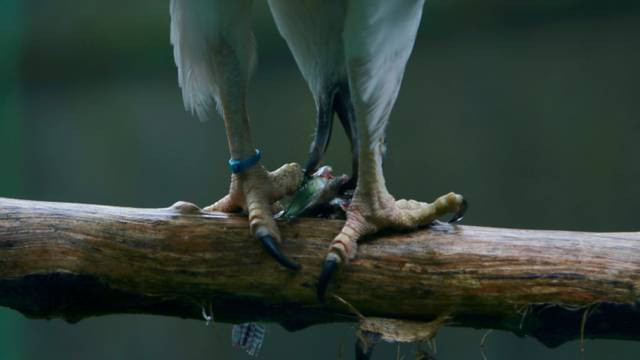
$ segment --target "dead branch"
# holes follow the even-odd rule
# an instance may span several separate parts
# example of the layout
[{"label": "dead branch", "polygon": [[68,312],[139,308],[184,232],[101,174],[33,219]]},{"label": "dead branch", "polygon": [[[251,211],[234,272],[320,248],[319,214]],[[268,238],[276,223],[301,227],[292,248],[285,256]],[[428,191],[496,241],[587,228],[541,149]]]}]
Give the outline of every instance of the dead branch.
[{"label": "dead branch", "polygon": [[[164,209],[143,209],[77,204],[28,201],[0,198],[0,305],[11,307],[32,318],[62,317],[73,322],[85,317],[116,313],[142,313],[201,318],[201,307],[212,308],[215,321],[275,321],[292,330],[323,322],[358,320],[344,305],[330,297],[325,306],[317,302],[314,287],[327,246],[341,226],[342,221],[311,219],[279,224],[284,238],[282,250],[304,267],[299,273],[284,270],[250,237],[245,216],[203,212],[194,205],[181,202]],[[409,233],[385,234],[361,243],[357,259],[337,277],[329,291],[340,295],[365,316],[427,321],[447,312],[453,318],[451,325],[480,328],[503,329],[537,338],[550,347],[581,337],[593,338],[640,339],[640,315],[637,290],[640,283],[640,233],[596,233],[505,229],[468,226],[437,225]]]}]

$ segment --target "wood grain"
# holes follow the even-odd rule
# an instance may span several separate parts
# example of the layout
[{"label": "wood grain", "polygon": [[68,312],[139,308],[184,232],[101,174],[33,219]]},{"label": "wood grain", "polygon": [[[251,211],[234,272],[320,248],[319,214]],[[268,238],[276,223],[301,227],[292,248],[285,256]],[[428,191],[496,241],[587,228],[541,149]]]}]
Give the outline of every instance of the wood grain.
[{"label": "wood grain", "polygon": [[[340,229],[343,221],[310,219],[279,223],[283,238],[282,250],[304,267],[300,272],[287,271],[275,263],[249,234],[246,218],[239,215],[201,212],[195,205],[179,202],[168,208],[146,209],[30,201],[0,198],[0,305],[11,307],[31,317],[62,317],[74,322],[88,316],[116,313],[143,313],[200,318],[202,305],[212,306],[216,321],[238,322],[251,320],[276,321],[293,330],[324,322],[357,320],[344,305],[331,299],[324,306],[315,299],[315,285],[323,258],[330,242]],[[337,276],[328,291],[338,294],[366,316],[428,321],[446,312],[452,314],[454,326],[503,329],[535,337],[550,347],[579,337],[583,314],[589,309],[584,335],[588,337],[628,339],[640,339],[640,312],[637,308],[640,279],[640,233],[596,233],[507,229],[441,224],[409,233],[389,233],[365,240],[360,246],[357,258]]]}]

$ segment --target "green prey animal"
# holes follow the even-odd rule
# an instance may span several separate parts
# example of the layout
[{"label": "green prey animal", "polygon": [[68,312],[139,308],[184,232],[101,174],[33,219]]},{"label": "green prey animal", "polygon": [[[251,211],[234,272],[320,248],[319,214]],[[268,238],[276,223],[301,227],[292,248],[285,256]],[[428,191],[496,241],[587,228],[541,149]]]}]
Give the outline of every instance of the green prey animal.
[{"label": "green prey animal", "polygon": [[350,199],[350,193],[340,195],[340,192],[349,181],[349,177],[345,175],[334,177],[330,166],[322,166],[309,178],[302,185],[292,196],[284,210],[275,216],[278,218],[292,220],[301,217],[343,218]]}]

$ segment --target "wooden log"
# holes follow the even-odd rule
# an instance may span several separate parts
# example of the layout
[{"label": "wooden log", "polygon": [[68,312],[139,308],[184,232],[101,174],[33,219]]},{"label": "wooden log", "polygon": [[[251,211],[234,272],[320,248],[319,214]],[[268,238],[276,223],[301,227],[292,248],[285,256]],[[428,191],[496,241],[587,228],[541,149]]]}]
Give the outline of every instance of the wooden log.
[{"label": "wooden log", "polygon": [[[203,212],[193,204],[180,202],[163,209],[141,209],[93,205],[29,201],[0,198],[0,304],[37,318],[61,317],[73,322],[89,316],[117,313],[141,313],[200,318],[202,309],[211,307],[216,322],[275,321],[292,330],[324,322],[358,320],[343,304],[329,297],[327,304],[320,304],[315,297],[315,285],[328,244],[341,228],[342,220],[303,219],[293,222],[278,222],[283,236],[282,250],[304,268],[298,272],[287,271],[273,261],[250,235],[245,216]],[[534,337],[551,347],[581,336],[581,327],[586,338],[640,339],[638,288],[640,281],[640,233],[597,233],[507,229],[439,224],[409,233],[385,233],[361,242],[357,258],[337,276],[329,290],[344,299],[366,316],[428,321],[448,312],[453,326],[502,329]]]}]

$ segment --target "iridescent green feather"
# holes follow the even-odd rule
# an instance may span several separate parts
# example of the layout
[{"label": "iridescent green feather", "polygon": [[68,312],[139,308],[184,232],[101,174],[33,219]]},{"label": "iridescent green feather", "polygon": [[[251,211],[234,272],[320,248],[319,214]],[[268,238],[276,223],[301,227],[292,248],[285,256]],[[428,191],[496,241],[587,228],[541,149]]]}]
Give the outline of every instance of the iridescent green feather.
[{"label": "iridescent green feather", "polygon": [[281,218],[291,219],[299,217],[316,204],[318,199],[329,182],[331,181],[324,177],[319,176],[315,177],[312,177],[303,184],[292,197],[288,206],[280,215]]},{"label": "iridescent green feather", "polygon": [[314,173],[313,176],[306,180],[297,192],[291,198],[284,211],[279,214],[278,218],[292,219],[304,216],[310,216],[319,215],[323,208],[327,208],[333,200],[337,197],[340,190],[344,184],[348,182],[348,177],[344,175],[337,177],[333,177],[331,167],[327,166],[323,166]]}]

